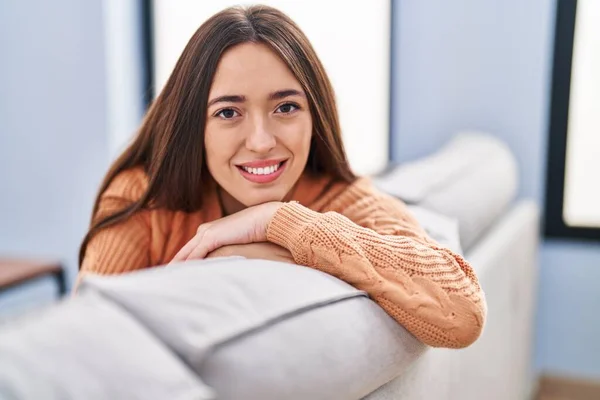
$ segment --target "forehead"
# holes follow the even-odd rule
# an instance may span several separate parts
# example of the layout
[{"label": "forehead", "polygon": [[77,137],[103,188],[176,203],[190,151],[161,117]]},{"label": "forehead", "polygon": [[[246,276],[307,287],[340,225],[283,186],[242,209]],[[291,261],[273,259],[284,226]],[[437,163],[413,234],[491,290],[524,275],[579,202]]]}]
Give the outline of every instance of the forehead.
[{"label": "forehead", "polygon": [[210,92],[210,96],[233,95],[243,95],[249,98],[265,95],[283,89],[291,89],[302,90],[301,85],[287,66],[267,45],[255,43],[243,43],[226,51],[219,61]]}]

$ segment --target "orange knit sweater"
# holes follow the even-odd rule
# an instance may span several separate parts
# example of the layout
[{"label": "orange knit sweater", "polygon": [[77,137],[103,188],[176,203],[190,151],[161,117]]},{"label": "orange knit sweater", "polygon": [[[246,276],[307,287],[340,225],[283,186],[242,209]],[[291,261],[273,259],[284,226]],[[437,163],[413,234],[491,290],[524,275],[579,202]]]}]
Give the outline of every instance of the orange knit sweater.
[{"label": "orange knit sweater", "polygon": [[[376,190],[365,178],[351,184],[333,183],[326,179],[317,179],[303,175],[292,196],[295,201],[281,207],[268,226],[267,239],[289,250],[297,264],[321,270],[365,291],[390,315],[421,341],[431,346],[457,348],[468,346],[478,338],[483,328],[487,309],[484,295],[470,265],[460,256],[430,239],[401,202]],[[181,247],[193,237],[200,224],[220,218],[222,214],[216,190],[207,194],[204,208],[194,214],[163,209],[142,210],[124,222],[100,231],[89,243],[80,273],[116,274],[168,263]],[[120,173],[102,196],[96,218],[112,213],[141,197],[148,183],[146,174],[140,168]]]}]

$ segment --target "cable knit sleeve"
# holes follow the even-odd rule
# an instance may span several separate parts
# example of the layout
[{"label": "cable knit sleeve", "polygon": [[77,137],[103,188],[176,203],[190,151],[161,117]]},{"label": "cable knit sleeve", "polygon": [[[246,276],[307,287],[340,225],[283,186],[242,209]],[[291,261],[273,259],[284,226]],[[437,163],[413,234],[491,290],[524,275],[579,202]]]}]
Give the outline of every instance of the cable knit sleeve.
[{"label": "cable knit sleeve", "polygon": [[473,269],[464,258],[431,240],[410,214],[402,202],[377,191],[364,180],[359,180],[342,193],[321,212],[311,210],[297,203],[288,203],[279,209],[268,226],[267,239],[288,249],[297,263],[321,270],[365,291],[390,315],[423,343],[436,347],[462,348],[471,344],[481,335],[487,310],[485,298]]},{"label": "cable knit sleeve", "polygon": [[[147,267],[150,263],[149,255],[150,251],[151,235],[148,211],[144,210],[135,214],[124,221],[100,230],[91,240],[88,244],[77,282],[86,274],[90,273],[101,274],[117,274]],[[116,177],[101,197],[99,207],[94,219],[110,215],[124,208],[141,197],[147,183],[144,172],[140,169],[124,171]]]}]

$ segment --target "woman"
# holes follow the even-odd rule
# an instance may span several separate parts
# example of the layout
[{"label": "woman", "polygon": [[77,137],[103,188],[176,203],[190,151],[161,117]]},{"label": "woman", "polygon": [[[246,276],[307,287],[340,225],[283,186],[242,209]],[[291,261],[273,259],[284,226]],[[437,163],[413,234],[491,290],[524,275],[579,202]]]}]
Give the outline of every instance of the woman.
[{"label": "woman", "polygon": [[357,179],[350,170],[343,148],[333,92],[325,71],[306,37],[288,17],[271,7],[258,6],[245,9],[231,8],[218,13],[201,26],[188,43],[163,91],[152,104],[134,141],[109,170],[94,206],[92,225],[80,248],[81,276],[87,273],[114,274],[180,261],[226,255],[285,260],[324,271],[369,293],[373,300],[426,345],[458,348],[470,345],[481,334],[486,312],[485,299],[473,270],[462,257],[434,243],[417,224],[401,202],[375,190],[366,179]]}]

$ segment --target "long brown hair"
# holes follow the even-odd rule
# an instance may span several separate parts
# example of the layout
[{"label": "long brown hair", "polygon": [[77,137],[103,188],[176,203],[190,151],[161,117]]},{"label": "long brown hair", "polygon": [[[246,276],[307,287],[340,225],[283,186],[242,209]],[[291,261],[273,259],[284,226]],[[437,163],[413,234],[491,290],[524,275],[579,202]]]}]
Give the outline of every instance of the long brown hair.
[{"label": "long brown hair", "polygon": [[[204,132],[209,91],[221,55],[232,46],[246,42],[264,43],[277,53],[290,69],[306,93],[313,121],[313,134],[306,170],[317,175],[328,174],[334,179],[350,182],[356,179],[349,167],[343,145],[333,89],[322,65],[307,38],[292,20],[277,9],[261,5],[246,8],[234,7],[221,11],[202,24],[190,39],[162,91],[150,107],[133,142],[112,165],[102,183],[93,210],[91,226],[80,247],[79,262],[81,266],[88,242],[99,230],[125,220],[136,212],[150,206],[192,212],[202,208],[204,189],[211,178],[205,162]],[[125,170],[142,166],[150,181],[141,198],[118,212],[102,218],[95,218],[101,197],[116,176]]]}]

